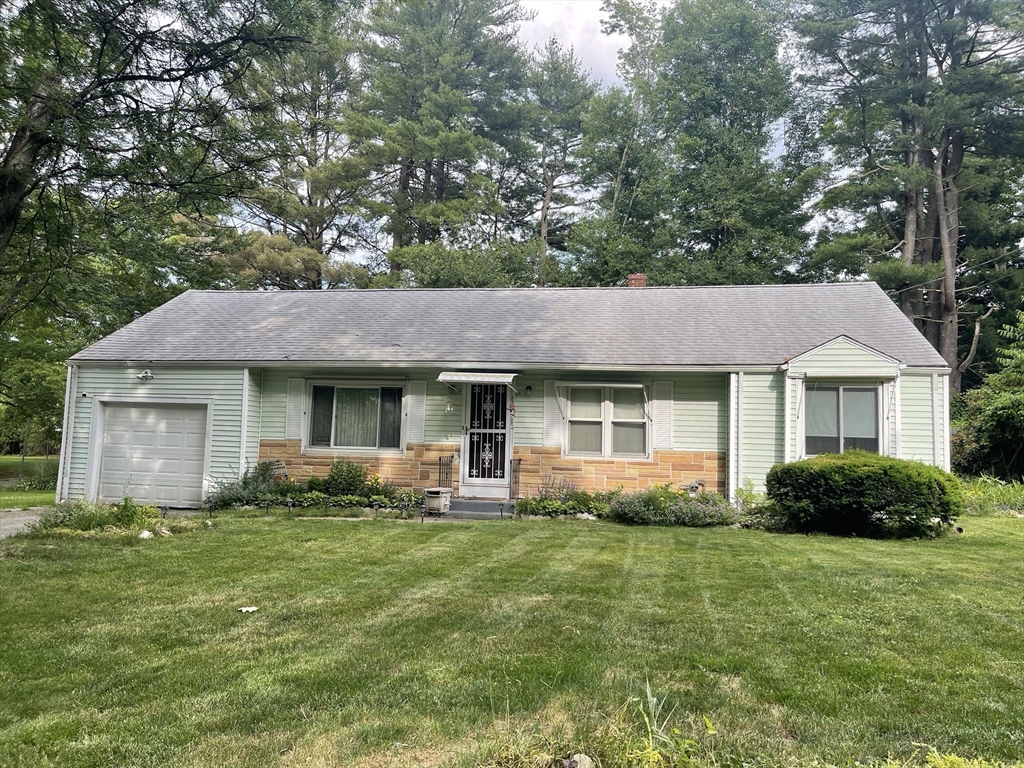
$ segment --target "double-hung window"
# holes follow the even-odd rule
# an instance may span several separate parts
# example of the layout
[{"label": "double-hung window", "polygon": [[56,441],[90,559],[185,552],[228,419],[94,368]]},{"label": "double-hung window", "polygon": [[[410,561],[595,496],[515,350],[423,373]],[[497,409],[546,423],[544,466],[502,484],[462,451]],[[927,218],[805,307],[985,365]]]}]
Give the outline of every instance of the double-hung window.
[{"label": "double-hung window", "polygon": [[637,387],[591,386],[569,386],[567,390],[567,454],[573,455],[615,457],[646,457],[648,453],[648,427],[644,390]]},{"label": "double-hung window", "polygon": [[309,447],[380,450],[401,450],[403,387],[377,387],[355,386],[313,385],[311,399]]},{"label": "double-hung window", "polygon": [[834,385],[821,385],[808,382],[806,389],[805,408],[805,454],[810,456],[825,453],[837,453],[852,449],[859,449],[879,453],[879,426],[878,387]]}]

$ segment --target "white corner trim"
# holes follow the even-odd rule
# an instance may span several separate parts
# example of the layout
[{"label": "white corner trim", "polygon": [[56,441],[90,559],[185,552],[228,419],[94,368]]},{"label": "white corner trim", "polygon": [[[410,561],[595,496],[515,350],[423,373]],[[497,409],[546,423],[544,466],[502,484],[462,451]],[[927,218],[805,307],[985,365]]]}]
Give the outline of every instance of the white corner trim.
[{"label": "white corner trim", "polygon": [[943,401],[944,407],[943,411],[944,457],[944,468],[947,472],[951,471],[951,448],[950,415],[951,405],[949,399],[949,385],[950,379],[949,375],[942,375],[943,389]]},{"label": "white corner trim", "polygon": [[744,437],[743,432],[744,422],[743,418],[744,400],[744,371],[737,372],[737,488],[743,483],[744,477],[743,471]]},{"label": "white corner trim", "polygon": [[786,371],[784,381],[784,463],[790,463],[792,459],[791,441],[793,436],[792,391],[792,384],[791,377]]},{"label": "white corner trim", "polygon": [[61,449],[58,466],[57,490],[54,498],[58,503],[67,499],[69,479],[69,469],[73,431],[74,412],[76,389],[76,377],[77,365],[69,364],[67,368],[63,422],[61,438]]},{"label": "white corner trim", "polygon": [[940,431],[943,419],[941,411],[939,374],[933,373],[931,377],[931,387],[933,414],[932,433],[933,431],[933,459],[932,463],[936,466],[943,467],[941,456],[942,435]]},{"label": "white corner trim", "polygon": [[730,502],[735,503],[736,499],[737,455],[737,373],[730,373],[729,400],[729,444],[727,462],[727,477],[728,495]]},{"label": "white corner trim", "polygon": [[170,405],[206,405],[206,435],[204,452],[203,481],[202,491],[204,499],[209,492],[214,406],[214,398],[208,398],[126,395],[94,395],[92,399],[92,408],[90,416],[89,441],[85,490],[85,498],[93,502],[97,498],[100,472],[104,418],[104,406],[108,404]]},{"label": "white corner trim", "polygon": [[246,466],[246,450],[248,422],[249,392],[249,368],[242,368],[241,416],[239,459],[238,476],[240,480],[244,474]]},{"label": "white corner trim", "polygon": [[902,383],[901,376],[898,374],[893,383],[894,391],[894,409],[895,431],[895,442],[893,454],[895,458],[902,458],[902,449],[901,445],[902,429],[901,402],[901,397]]}]

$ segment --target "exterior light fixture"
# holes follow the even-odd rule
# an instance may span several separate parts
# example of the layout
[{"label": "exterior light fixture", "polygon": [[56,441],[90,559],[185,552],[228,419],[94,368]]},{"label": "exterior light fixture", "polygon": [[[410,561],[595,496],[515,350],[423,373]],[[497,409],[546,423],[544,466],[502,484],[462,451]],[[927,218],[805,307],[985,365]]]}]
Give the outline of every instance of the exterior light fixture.
[{"label": "exterior light fixture", "polygon": [[139,380],[145,382],[151,381],[155,377],[149,369],[145,369],[139,374],[135,377]]},{"label": "exterior light fixture", "polygon": [[525,388],[525,393],[526,395],[530,395],[532,393],[533,389],[531,385],[527,385]]}]

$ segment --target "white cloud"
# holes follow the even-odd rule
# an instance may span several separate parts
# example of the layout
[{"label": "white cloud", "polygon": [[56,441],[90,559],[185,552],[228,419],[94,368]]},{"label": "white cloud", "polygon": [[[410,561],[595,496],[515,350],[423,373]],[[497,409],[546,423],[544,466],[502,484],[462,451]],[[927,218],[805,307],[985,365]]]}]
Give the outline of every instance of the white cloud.
[{"label": "white cloud", "polygon": [[616,71],[619,50],[628,45],[628,38],[624,35],[604,35],[601,30],[601,20],[607,16],[601,10],[601,0],[521,0],[521,6],[535,13],[535,19],[522,24],[519,37],[531,47],[542,46],[549,38],[554,37],[565,47],[573,47],[585,70],[589,70],[593,79],[603,82],[607,86],[622,83]]}]

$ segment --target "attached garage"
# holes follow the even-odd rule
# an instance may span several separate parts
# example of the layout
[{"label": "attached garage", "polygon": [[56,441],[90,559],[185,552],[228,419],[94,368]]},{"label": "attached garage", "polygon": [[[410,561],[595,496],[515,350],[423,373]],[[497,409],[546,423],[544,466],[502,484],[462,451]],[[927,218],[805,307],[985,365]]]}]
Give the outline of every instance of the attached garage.
[{"label": "attached garage", "polygon": [[88,494],[103,501],[116,501],[127,495],[141,503],[170,507],[197,507],[205,497],[209,458],[210,404],[206,402],[161,402],[99,398],[98,407],[94,411],[94,439],[100,442],[96,447],[91,475],[93,493]]}]

